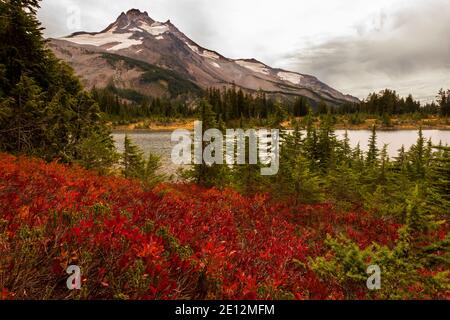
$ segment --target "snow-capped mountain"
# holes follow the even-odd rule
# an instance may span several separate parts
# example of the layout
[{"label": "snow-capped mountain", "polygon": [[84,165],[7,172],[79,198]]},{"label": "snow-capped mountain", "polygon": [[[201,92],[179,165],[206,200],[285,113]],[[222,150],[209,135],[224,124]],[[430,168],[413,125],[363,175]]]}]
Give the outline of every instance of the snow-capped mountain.
[{"label": "snow-capped mountain", "polygon": [[[117,87],[136,90],[143,94],[162,95],[171,84],[167,77],[183,82],[182,86],[198,86],[203,88],[235,85],[249,91],[263,90],[267,93],[290,96],[302,95],[317,101],[323,100],[335,104],[358,101],[355,97],[343,94],[321,82],[312,76],[270,67],[254,59],[229,59],[216,52],[202,47],[187,37],[169,21],[162,23],[149,18],[148,13],[133,9],[126,13],[122,13],[115,22],[99,33],[78,32],[60,39],[51,39],[50,46],[57,56],[70,63],[88,87],[98,87],[105,86],[112,81]],[[165,74],[164,70],[168,70],[169,74]],[[149,80],[143,82],[143,77]],[[161,79],[156,76],[162,74]],[[154,76],[149,78],[149,73]]]}]

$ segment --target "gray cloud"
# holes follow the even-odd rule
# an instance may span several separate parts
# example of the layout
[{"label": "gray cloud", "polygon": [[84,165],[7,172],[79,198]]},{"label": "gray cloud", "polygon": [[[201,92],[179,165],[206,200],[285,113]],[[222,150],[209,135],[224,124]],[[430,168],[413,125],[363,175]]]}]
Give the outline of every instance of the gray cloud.
[{"label": "gray cloud", "polygon": [[354,35],[331,39],[321,44],[306,48],[302,48],[300,52],[286,55],[279,62],[302,72],[314,74],[324,81],[342,90],[364,98],[371,91],[377,91],[387,87],[395,89],[402,95],[412,93],[418,98],[424,100],[432,100],[440,87],[450,87],[450,0],[433,0],[420,3],[416,5],[402,8],[395,12],[388,14],[382,12],[373,20],[368,22],[379,21],[369,27],[367,22],[356,25]]}]

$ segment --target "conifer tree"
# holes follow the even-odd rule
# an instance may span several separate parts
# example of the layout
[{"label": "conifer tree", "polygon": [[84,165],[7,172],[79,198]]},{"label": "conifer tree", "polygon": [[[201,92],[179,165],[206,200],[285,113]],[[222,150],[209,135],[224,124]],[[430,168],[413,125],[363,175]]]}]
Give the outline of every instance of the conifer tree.
[{"label": "conifer tree", "polygon": [[406,152],[405,147],[403,144],[402,146],[398,151],[398,155],[395,159],[395,164],[399,171],[400,170],[401,172],[405,172],[407,168],[407,156]]},{"label": "conifer tree", "polygon": [[361,148],[359,141],[358,143],[354,150],[352,154],[352,166],[357,170],[361,171],[364,166],[364,154]]},{"label": "conifer tree", "polygon": [[143,153],[129,138],[126,134],[124,142],[124,151],[122,157],[122,164],[123,168],[122,171],[123,175],[127,178],[140,178],[144,177],[145,173],[145,162]]},{"label": "conifer tree", "polygon": [[[70,67],[56,58],[47,47],[42,35],[42,29],[36,17],[36,13],[39,8],[39,0],[10,0],[0,2],[0,150],[18,154],[27,154],[41,157],[47,160],[59,159],[71,163],[76,162],[101,170],[106,168],[97,168],[101,165],[110,166],[115,157],[113,142],[106,124],[100,116],[99,107],[88,93],[84,92],[82,86]],[[96,140],[101,151],[90,155],[81,154],[89,151],[85,148],[92,140]],[[103,158],[96,160],[91,157],[96,154]]]},{"label": "conifer tree", "polygon": [[286,198],[295,202],[295,204],[304,203],[313,203],[322,200],[322,194],[320,190],[320,180],[317,174],[311,172],[308,159],[305,157],[304,142],[302,134],[298,123],[296,121],[294,131],[290,134],[284,134],[280,155],[280,166],[278,174],[273,178],[274,182],[271,189],[276,196],[280,198]]},{"label": "conifer tree", "polygon": [[438,102],[440,109],[440,114],[445,117],[449,117],[450,115],[450,90],[445,91],[444,89],[440,89],[439,93],[438,94]]},{"label": "conifer tree", "polygon": [[445,216],[448,220],[450,204],[450,147],[445,147],[441,146],[436,148],[438,151],[435,155],[430,164],[430,169],[427,175],[429,186],[430,184],[428,199],[427,203],[437,214]]},{"label": "conifer tree", "polygon": [[[204,157],[202,157],[201,163],[193,165],[192,168],[184,173],[184,177],[200,185],[207,187],[216,187],[221,188],[225,187],[229,184],[230,176],[230,169],[225,162],[221,164],[219,163],[206,163]],[[205,99],[200,99],[198,108],[199,112],[199,117],[202,123],[202,141],[196,143],[201,143],[201,151],[203,156],[204,150],[210,147],[217,141],[205,142],[203,139],[205,132],[210,129],[216,129],[220,131],[224,134],[225,129],[225,125],[220,116],[218,117],[214,112],[211,105]],[[225,148],[222,148],[222,155],[217,155],[216,153],[221,151],[214,148],[213,156],[224,159]]]},{"label": "conifer tree", "polygon": [[379,179],[378,179],[380,184],[386,184],[387,180],[387,176],[389,167],[388,145],[385,144],[381,152],[380,157],[380,159]]},{"label": "conifer tree", "polygon": [[318,150],[318,137],[316,128],[314,127],[312,110],[310,111],[304,120],[306,128],[306,137],[304,143],[304,151],[306,156],[309,161],[310,166],[311,170],[317,170],[319,157]]},{"label": "conifer tree", "polygon": [[342,147],[343,155],[347,157],[349,157],[351,152],[350,139],[348,134],[348,130],[346,130],[344,136],[344,138],[342,142]]},{"label": "conifer tree", "polygon": [[379,150],[377,146],[377,141],[376,126],[372,126],[372,133],[369,142],[369,149],[368,149],[366,161],[369,166],[375,166],[378,164],[378,160]]},{"label": "conifer tree", "polygon": [[148,186],[152,187],[166,180],[166,176],[159,173],[161,166],[161,157],[150,153],[148,158],[146,161],[144,155],[141,149],[132,142],[126,134],[124,142],[124,151],[122,155],[122,173],[125,178],[139,179]]},{"label": "conifer tree", "polygon": [[413,174],[416,179],[423,179],[425,176],[426,170],[425,166],[427,150],[426,144],[422,129],[420,128],[417,141],[415,145],[411,147],[410,154]]},{"label": "conifer tree", "polygon": [[166,175],[164,174],[158,173],[161,168],[161,157],[156,155],[152,153],[150,153],[146,163],[145,166],[145,170],[144,181],[151,187],[155,186],[163,182],[167,179]]},{"label": "conifer tree", "polygon": [[303,117],[307,115],[309,111],[309,107],[306,98],[302,97],[299,97],[295,100],[293,110],[294,117]]},{"label": "conifer tree", "polygon": [[333,123],[330,114],[327,114],[323,119],[320,126],[318,138],[317,149],[318,161],[319,167],[323,170],[327,170],[335,164],[335,159],[336,137],[334,133],[333,127]]}]

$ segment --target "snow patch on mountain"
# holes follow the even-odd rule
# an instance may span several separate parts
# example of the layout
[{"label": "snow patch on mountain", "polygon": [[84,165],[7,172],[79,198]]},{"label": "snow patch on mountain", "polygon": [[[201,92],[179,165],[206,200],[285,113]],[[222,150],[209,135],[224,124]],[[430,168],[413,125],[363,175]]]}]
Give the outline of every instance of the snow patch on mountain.
[{"label": "snow patch on mountain", "polygon": [[281,80],[290,82],[297,85],[300,84],[303,77],[300,75],[295,73],[287,72],[279,72],[277,75]]},{"label": "snow patch on mountain", "polygon": [[239,65],[243,67],[258,73],[262,73],[263,74],[268,75],[270,74],[269,70],[266,66],[261,63],[253,62],[242,60],[236,60],[235,62]]},{"label": "snow patch on mountain", "polygon": [[142,45],[144,43],[140,40],[132,39],[133,33],[112,33],[116,29],[112,29],[109,31],[104,33],[94,34],[82,34],[70,37],[60,39],[83,45],[102,46],[110,44],[116,44],[116,45],[106,50],[110,51],[116,51],[128,48],[132,46],[138,45]]},{"label": "snow patch on mountain", "polygon": [[118,51],[124,49],[126,49],[136,45],[141,45],[144,43],[141,41],[128,38],[129,39],[123,39],[122,42],[113,47],[106,49],[109,51]]},{"label": "snow patch on mountain", "polygon": [[216,68],[219,68],[220,70],[221,66],[216,62],[212,61],[209,63]]},{"label": "snow patch on mountain", "polygon": [[204,50],[203,53],[201,53],[202,56],[209,59],[217,60],[221,57],[215,53],[210,51]]},{"label": "snow patch on mountain", "polygon": [[200,51],[198,47],[193,45],[188,44],[190,43],[185,42],[185,43],[191,50],[197,54],[200,54]]},{"label": "snow patch on mountain", "polygon": [[149,25],[145,23],[140,23],[139,28],[146,31],[147,32],[154,36],[158,36],[165,33],[169,31],[169,27],[167,25],[156,22],[151,25]]},{"label": "snow patch on mountain", "polygon": [[211,51],[205,50],[203,50],[198,47],[194,45],[189,44],[186,40],[185,43],[194,53],[195,53],[205,58],[215,60],[219,60],[220,58],[221,57],[217,54]]}]

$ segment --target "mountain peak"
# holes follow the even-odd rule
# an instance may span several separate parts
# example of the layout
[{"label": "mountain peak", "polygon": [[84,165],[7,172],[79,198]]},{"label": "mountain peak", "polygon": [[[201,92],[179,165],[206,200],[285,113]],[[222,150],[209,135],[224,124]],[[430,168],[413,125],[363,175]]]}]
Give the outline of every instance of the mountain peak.
[{"label": "mountain peak", "polygon": [[146,18],[150,18],[147,12],[145,11],[143,12],[138,9],[134,9],[134,8],[127,11],[126,14],[124,13],[122,13],[126,15],[126,16],[132,19]]},{"label": "mountain peak", "polygon": [[148,13],[145,11],[143,12],[138,9],[131,9],[126,12],[122,12],[114,24],[120,28],[123,28],[130,25],[131,23],[135,24],[138,22],[144,22],[150,24],[154,23],[155,21],[149,17]]}]

